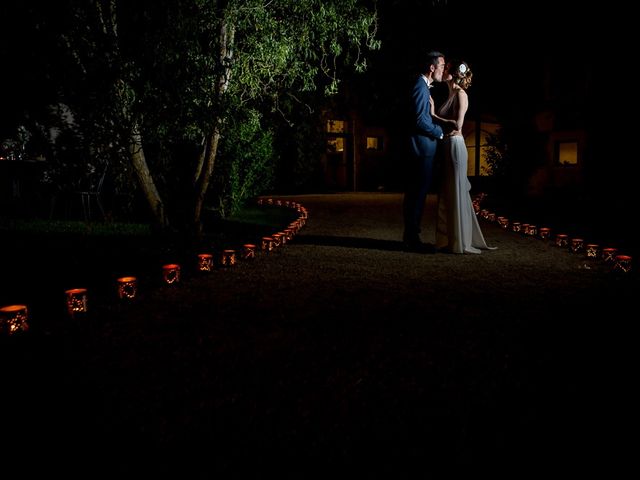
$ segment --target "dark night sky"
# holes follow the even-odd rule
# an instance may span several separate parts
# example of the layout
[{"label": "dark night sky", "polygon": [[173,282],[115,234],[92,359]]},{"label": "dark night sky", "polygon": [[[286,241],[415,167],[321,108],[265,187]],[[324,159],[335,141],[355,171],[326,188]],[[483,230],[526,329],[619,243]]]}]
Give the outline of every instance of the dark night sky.
[{"label": "dark night sky", "polygon": [[[620,8],[611,8],[617,2],[608,2],[596,9],[585,7],[584,2],[540,0],[535,1],[401,0],[378,0],[379,35],[383,43],[382,50],[372,56],[368,73],[358,83],[373,86],[378,95],[387,96],[396,88],[397,80],[413,72],[415,63],[430,49],[437,49],[452,57],[464,58],[471,64],[475,74],[472,94],[475,107],[485,110],[503,102],[513,104],[515,95],[537,96],[541,93],[528,90],[542,73],[541,66],[543,59],[551,59],[557,68],[550,75],[565,77],[571,82],[571,65],[597,63],[601,55],[606,55],[609,69],[619,61],[635,57],[635,52],[629,52],[635,26],[624,25],[633,19]],[[3,83],[11,88],[2,88],[2,98],[5,103],[14,99],[21,85],[31,86],[37,81],[38,69],[33,67],[47,54],[48,45],[39,45],[32,51],[28,45],[38,41],[38,36],[30,27],[29,5],[41,3],[38,9],[54,22],[56,18],[50,2],[7,0],[0,8],[0,45],[3,61]],[[27,100],[38,95],[34,90]]]},{"label": "dark night sky", "polygon": [[[630,92],[620,97],[610,95],[617,78],[627,79],[622,73],[627,65],[632,69],[636,53],[631,46],[635,44],[633,18],[612,2],[595,9],[588,9],[583,2],[542,0],[533,1],[397,0],[378,0],[379,32],[384,47],[372,55],[369,70],[363,75],[354,76],[355,87],[364,97],[363,102],[374,110],[372,116],[388,119],[389,106],[402,95],[403,82],[415,72],[415,66],[429,49],[441,50],[450,57],[465,58],[474,70],[474,84],[470,90],[471,114],[499,111],[506,108],[525,111],[534,107],[543,95],[541,77],[548,75],[570,95],[573,86],[583,83],[581,76],[588,74],[602,84],[602,94],[593,99],[593,111],[604,129],[613,130],[610,124],[619,116],[622,128],[628,128],[635,115],[636,96]],[[23,15],[34,1],[19,2],[10,0],[0,6],[0,50],[3,60],[1,99],[5,107],[34,104],[47,94],[38,62],[51,57],[52,44],[37,45],[38,34],[29,28],[31,15]],[[41,8],[49,9],[45,16],[56,22],[52,2],[42,2]],[[11,108],[5,108],[2,123],[11,122]],[[23,12],[17,19],[15,12]]]},{"label": "dark night sky", "polygon": [[558,77],[567,77],[567,82],[572,82],[570,65],[579,65],[575,72],[585,72],[585,66],[598,61],[599,54],[618,52],[620,43],[615,39],[616,33],[607,37],[600,35],[608,15],[601,10],[585,10],[584,6],[572,7],[574,2],[553,2],[544,0],[533,2],[501,2],[489,0],[475,2],[448,0],[446,7],[439,2],[412,0],[381,0],[379,4],[380,32],[383,48],[373,56],[371,69],[366,75],[366,82],[382,82],[381,91],[394,88],[394,79],[414,73],[414,64],[429,50],[435,49],[444,52],[449,58],[463,58],[469,62],[474,72],[474,85],[470,93],[475,107],[485,111],[519,103],[521,97],[528,99],[540,97],[540,77],[545,74],[543,67],[545,62],[553,67],[548,74]]}]

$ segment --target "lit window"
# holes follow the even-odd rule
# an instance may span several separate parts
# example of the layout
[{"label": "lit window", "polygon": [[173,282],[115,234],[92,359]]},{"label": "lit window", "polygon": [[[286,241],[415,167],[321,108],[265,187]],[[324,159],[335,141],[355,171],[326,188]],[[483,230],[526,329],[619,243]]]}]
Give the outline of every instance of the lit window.
[{"label": "lit window", "polygon": [[338,137],[332,137],[328,139],[327,140],[327,147],[329,152],[343,152],[344,150],[344,138]]},{"label": "lit window", "polygon": [[569,141],[567,142],[558,142],[556,145],[556,160],[559,165],[578,165],[578,143],[575,141]]},{"label": "lit window", "polygon": [[478,176],[491,176],[494,174],[491,163],[492,157],[496,155],[501,156],[489,138],[497,136],[500,128],[498,124],[490,122],[483,122],[480,124],[479,163],[477,163],[478,147],[476,142],[477,138],[477,124],[472,121],[464,123],[469,126],[469,131],[465,137],[465,142],[468,152],[467,175],[471,177]]},{"label": "lit window", "polygon": [[377,150],[379,151],[383,149],[383,144],[382,137],[366,137],[366,149],[369,150]]},{"label": "lit window", "polygon": [[327,120],[327,132],[330,133],[344,133],[346,132],[345,125],[345,121],[337,120],[332,120]]}]

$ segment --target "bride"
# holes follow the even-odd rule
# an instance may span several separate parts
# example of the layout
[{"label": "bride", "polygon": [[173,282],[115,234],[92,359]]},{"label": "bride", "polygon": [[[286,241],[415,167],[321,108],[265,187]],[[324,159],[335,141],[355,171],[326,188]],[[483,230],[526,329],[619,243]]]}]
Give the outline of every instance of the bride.
[{"label": "bride", "polygon": [[474,211],[470,194],[471,185],[467,177],[468,152],[461,132],[468,107],[468,96],[466,90],[471,84],[472,72],[466,62],[451,62],[444,75],[449,91],[448,98],[435,115],[433,102],[431,105],[432,115],[453,130],[445,138],[443,143],[444,153],[444,177],[439,197],[436,233],[436,248],[453,253],[461,253],[480,254],[482,249],[488,250],[495,248],[487,246]]}]

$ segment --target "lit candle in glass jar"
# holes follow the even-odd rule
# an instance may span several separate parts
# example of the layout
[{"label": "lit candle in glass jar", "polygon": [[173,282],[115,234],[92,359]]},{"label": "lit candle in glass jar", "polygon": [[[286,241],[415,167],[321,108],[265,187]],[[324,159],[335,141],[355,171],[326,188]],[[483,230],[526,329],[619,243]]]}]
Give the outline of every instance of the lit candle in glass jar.
[{"label": "lit candle in glass jar", "polygon": [[66,290],[66,300],[68,313],[73,317],[79,314],[86,314],[88,310],[88,306],[87,289],[81,288]]},{"label": "lit candle in glass jar", "polygon": [[228,267],[232,266],[236,264],[236,257],[235,250],[227,249],[222,252],[221,259],[221,265],[224,267]]},{"label": "lit candle in glass jar", "polygon": [[543,227],[539,229],[539,234],[540,238],[545,240],[550,238],[551,229],[547,227]]},{"label": "lit candle in glass jar", "polygon": [[560,247],[564,247],[568,245],[568,235],[566,234],[557,234],[556,237],[555,244]]},{"label": "lit candle in glass jar", "polygon": [[623,273],[627,273],[631,271],[632,261],[632,257],[627,255],[616,255],[614,262],[614,270]]},{"label": "lit candle in glass jar", "polygon": [[136,277],[130,276],[125,277],[117,278],[118,292],[118,298],[125,300],[129,300],[135,298],[137,291],[137,281]]},{"label": "lit candle in glass jar", "polygon": [[587,244],[585,250],[586,256],[589,258],[597,258],[598,254],[599,245],[595,244]]},{"label": "lit candle in glass jar", "polygon": [[163,279],[168,285],[179,283],[180,281],[180,277],[181,269],[180,265],[176,264],[168,264],[163,266]]},{"label": "lit candle in glass jar", "polygon": [[255,258],[255,253],[256,245],[252,244],[244,244],[243,247],[243,258],[246,259],[251,259]]},{"label": "lit candle in glass jar", "polygon": [[573,253],[577,253],[583,250],[584,240],[581,238],[572,238],[571,241],[571,250]]},{"label": "lit candle in glass jar", "polygon": [[261,242],[261,250],[264,252],[269,252],[273,250],[273,238],[271,237],[262,237]]},{"label": "lit candle in glass jar", "polygon": [[198,270],[202,272],[208,272],[212,271],[213,267],[213,254],[204,253],[202,254],[198,254]]},{"label": "lit candle in glass jar", "polygon": [[0,334],[5,335],[10,335],[27,331],[29,327],[28,322],[28,310],[26,305],[10,305],[0,308]]},{"label": "lit candle in glass jar", "polygon": [[602,254],[601,252],[602,259],[606,262],[613,262],[617,253],[617,249],[615,248],[608,247],[602,249]]}]

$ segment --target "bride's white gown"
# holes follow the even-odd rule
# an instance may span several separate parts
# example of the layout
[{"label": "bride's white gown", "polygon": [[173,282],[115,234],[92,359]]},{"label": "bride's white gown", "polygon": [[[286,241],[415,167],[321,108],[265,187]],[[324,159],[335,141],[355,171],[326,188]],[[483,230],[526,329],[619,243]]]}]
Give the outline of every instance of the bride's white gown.
[{"label": "bride's white gown", "polygon": [[[468,153],[463,137],[459,135],[445,138],[443,146],[445,153],[444,177],[439,197],[436,236],[436,247],[454,253],[465,253],[480,254],[482,249],[490,250],[496,248],[487,246],[474,210],[470,194],[471,185],[467,176]],[[442,117],[455,118],[457,103],[456,99],[450,99],[443,107],[440,114]]]}]

